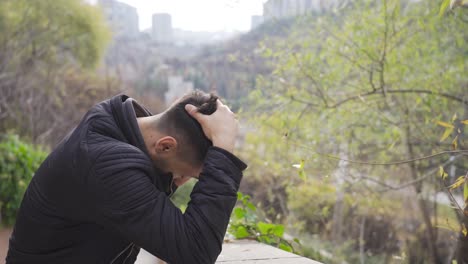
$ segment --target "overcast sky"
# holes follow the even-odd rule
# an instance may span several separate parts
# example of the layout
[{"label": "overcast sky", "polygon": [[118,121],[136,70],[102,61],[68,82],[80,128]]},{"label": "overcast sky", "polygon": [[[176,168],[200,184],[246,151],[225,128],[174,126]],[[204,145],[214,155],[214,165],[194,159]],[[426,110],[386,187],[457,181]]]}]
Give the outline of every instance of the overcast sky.
[{"label": "overcast sky", "polygon": [[[140,29],[143,30],[151,27],[151,17],[153,13],[168,13],[172,15],[172,19],[173,27],[178,28],[195,31],[245,31],[250,29],[251,15],[261,15],[263,11],[263,4],[267,0],[120,0],[120,1],[136,7],[138,12],[140,23]],[[86,0],[94,4],[98,0]]]}]

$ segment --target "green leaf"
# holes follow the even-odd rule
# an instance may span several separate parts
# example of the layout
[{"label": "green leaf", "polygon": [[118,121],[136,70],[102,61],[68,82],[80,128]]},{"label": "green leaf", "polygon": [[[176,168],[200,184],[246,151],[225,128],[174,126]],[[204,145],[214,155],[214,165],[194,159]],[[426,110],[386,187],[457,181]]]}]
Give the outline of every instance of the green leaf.
[{"label": "green leaf", "polygon": [[301,160],[301,161],[299,169],[302,170],[304,169],[305,161],[306,160]]},{"label": "green leaf", "polygon": [[446,122],[441,121],[437,121],[437,124],[443,127],[450,128],[454,128],[454,127],[453,125]]},{"label": "green leaf", "polygon": [[279,246],[279,248],[288,252],[293,252],[293,248],[291,246],[284,242],[281,242]]},{"label": "green leaf", "polygon": [[451,190],[455,189],[461,186],[465,181],[465,176],[461,176],[459,177],[458,177],[456,181],[451,185],[449,187],[450,191]]},{"label": "green leaf", "polygon": [[442,142],[450,136],[454,129],[455,128],[447,128],[442,136],[440,140],[440,142]]},{"label": "green leaf", "polygon": [[258,222],[257,225],[258,231],[259,229],[260,234],[265,235],[267,235],[271,229],[272,229],[274,225],[272,224],[267,223],[263,222]]},{"label": "green leaf", "polygon": [[303,180],[306,180],[306,175],[304,171],[305,170],[300,170],[298,173],[300,178]]},{"label": "green leaf", "polygon": [[298,238],[294,238],[293,241],[300,245],[301,245],[301,243],[299,239]]},{"label": "green leaf", "polygon": [[464,194],[465,208],[468,200],[468,183],[465,178],[464,189]]},{"label": "green leaf", "polygon": [[441,166],[439,166],[439,175],[444,181],[447,177],[449,175],[445,172],[443,167]]},{"label": "green leaf", "polygon": [[273,234],[278,237],[283,237],[285,228],[284,227],[283,225],[275,225],[275,226],[272,231]]},{"label": "green leaf", "polygon": [[282,237],[284,233],[284,226],[282,225],[271,224],[263,222],[258,222],[257,225],[257,227],[259,231],[262,235],[266,235],[271,234],[278,237]]},{"label": "green leaf", "polygon": [[458,134],[454,139],[451,144],[452,145],[452,149],[455,150],[458,148]]},{"label": "green leaf", "polygon": [[329,214],[329,209],[331,209],[327,206],[324,206],[321,211],[321,214],[325,217],[327,217]]},{"label": "green leaf", "polygon": [[268,244],[272,245],[273,243],[272,239],[270,237],[266,236],[261,236],[257,238],[259,242],[266,244]]},{"label": "green leaf", "polygon": [[242,200],[242,201],[244,205],[249,201],[251,197],[248,195],[244,194]]},{"label": "green leaf", "polygon": [[468,120],[463,120],[459,122],[463,123],[462,124],[468,125]]},{"label": "green leaf", "polygon": [[444,1],[441,5],[440,7],[439,14],[440,17],[443,16],[443,15],[449,6],[450,4],[450,0],[444,0]]},{"label": "green leaf", "polygon": [[236,207],[234,210],[234,214],[237,219],[241,219],[244,218],[246,213],[244,209],[239,207]]},{"label": "green leaf", "polygon": [[234,234],[233,234],[236,239],[240,239],[245,238],[250,236],[250,235],[246,227],[244,226],[238,226],[235,230]]},{"label": "green leaf", "polygon": [[246,204],[247,208],[248,208],[253,211],[256,211],[257,208],[250,202],[247,202]]}]

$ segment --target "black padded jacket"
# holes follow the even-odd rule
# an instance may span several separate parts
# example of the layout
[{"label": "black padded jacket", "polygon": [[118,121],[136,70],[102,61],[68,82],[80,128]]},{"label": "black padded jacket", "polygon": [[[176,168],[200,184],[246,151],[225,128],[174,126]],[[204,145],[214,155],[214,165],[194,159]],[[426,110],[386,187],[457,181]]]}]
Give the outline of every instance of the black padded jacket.
[{"label": "black padded jacket", "polygon": [[154,166],[149,156],[135,118],[152,114],[128,96],[118,95],[95,106],[87,113],[77,127],[54,149],[36,172],[24,196],[10,241],[6,260],[7,264],[45,263],[50,264],[134,263],[141,247],[170,264],[187,263],[214,263],[219,255],[231,212],[236,202],[236,194],[246,165],[231,153],[216,147],[210,148],[205,159],[202,172],[191,194],[191,200],[184,214],[167,197],[175,191],[170,175],[165,175]]}]

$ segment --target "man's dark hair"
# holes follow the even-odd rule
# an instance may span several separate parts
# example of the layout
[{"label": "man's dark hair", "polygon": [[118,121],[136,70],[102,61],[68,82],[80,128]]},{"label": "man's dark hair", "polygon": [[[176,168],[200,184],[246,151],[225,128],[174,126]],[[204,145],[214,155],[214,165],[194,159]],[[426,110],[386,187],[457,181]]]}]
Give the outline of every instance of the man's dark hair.
[{"label": "man's dark hair", "polygon": [[188,104],[196,106],[199,112],[206,115],[210,115],[216,111],[217,107],[217,101],[218,97],[212,94],[208,94],[198,90],[187,94],[180,99],[162,114],[160,121],[158,124],[158,130],[163,131],[177,140],[182,155],[184,159],[198,164],[202,163],[210,146],[212,146],[212,142],[207,138],[198,122],[186,112],[185,107]]}]

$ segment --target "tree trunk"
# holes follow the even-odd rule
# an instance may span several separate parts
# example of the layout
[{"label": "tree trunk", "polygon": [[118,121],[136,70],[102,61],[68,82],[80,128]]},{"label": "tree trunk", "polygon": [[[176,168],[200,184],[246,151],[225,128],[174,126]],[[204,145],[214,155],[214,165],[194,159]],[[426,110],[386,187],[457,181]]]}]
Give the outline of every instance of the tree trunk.
[{"label": "tree trunk", "polygon": [[[422,191],[423,182],[420,182],[413,185],[415,192],[417,193],[418,205],[420,211],[426,228],[425,235],[428,247],[430,263],[435,264],[440,263],[438,255],[437,244],[436,246],[437,239],[436,234],[431,221],[431,217],[430,213],[422,196],[420,195]],[[412,139],[410,124],[406,124],[406,130],[407,148],[409,159],[414,159],[415,157],[413,146],[411,143],[411,137]],[[415,181],[418,177],[416,164],[413,162],[409,163],[410,171],[412,177]],[[406,112],[407,116],[410,113]]]},{"label": "tree trunk", "polygon": [[[468,264],[468,236],[464,234],[460,231],[457,243],[457,250],[456,254],[457,264],[463,264],[467,263]],[[468,228],[468,202],[464,200],[463,214],[461,222],[464,227],[464,228]],[[459,142],[458,142],[461,147],[460,142],[465,138],[464,127],[465,126],[463,126],[459,128],[460,130],[460,134],[458,138]],[[465,104],[464,111],[464,120],[468,120],[468,105]],[[468,100],[466,97],[463,99]]]},{"label": "tree trunk", "polygon": [[[457,264],[468,264],[468,236],[460,232],[459,235],[457,245],[457,252],[456,254]],[[466,216],[468,211],[468,206],[465,206],[464,210],[464,214],[465,216],[463,219],[463,223],[467,228],[468,226],[468,217]]]},{"label": "tree trunk", "polygon": [[361,221],[360,228],[359,248],[360,258],[360,262],[361,264],[365,264],[365,226],[366,218],[367,217],[363,216]]},{"label": "tree trunk", "polygon": [[[347,170],[348,164],[345,160],[340,160],[338,167],[335,173],[337,198],[333,211],[333,220],[332,239],[337,242],[339,242],[342,240],[343,222],[344,200],[344,193],[345,191],[343,186],[344,184],[344,180],[347,175]],[[347,146],[343,146],[345,147],[340,147],[340,156],[348,160],[348,155]]]}]

